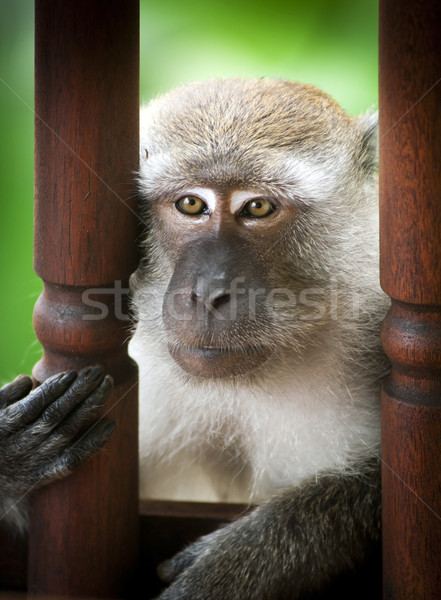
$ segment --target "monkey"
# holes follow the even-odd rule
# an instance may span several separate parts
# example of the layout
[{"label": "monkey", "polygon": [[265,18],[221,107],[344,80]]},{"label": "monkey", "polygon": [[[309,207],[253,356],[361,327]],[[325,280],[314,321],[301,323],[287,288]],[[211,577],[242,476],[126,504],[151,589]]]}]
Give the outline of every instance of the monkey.
[{"label": "monkey", "polygon": [[[150,101],[141,111],[139,189],[140,216],[147,226],[141,240],[142,260],[131,281],[135,331],[129,349],[140,371],[140,495],[145,498],[241,502],[253,507],[251,511],[193,543],[157,568],[165,585],[160,600],[276,600],[303,598],[324,590],[341,575],[363,565],[379,545],[381,522],[379,387],[389,368],[380,343],[379,328],[390,303],[378,284],[377,117],[373,111],[359,117],[349,116],[330,96],[311,85],[275,79],[230,78],[187,84]],[[96,367],[57,375],[32,392],[30,379],[22,376],[0,391],[0,511],[20,527],[25,528],[27,491],[66,475],[106,443],[114,424],[103,421],[76,446],[73,440],[104,403],[112,384],[102,368]]]},{"label": "monkey", "polygon": [[330,96],[311,85],[280,80],[231,78],[184,85],[150,101],[141,111],[139,188],[141,217],[148,224],[142,240],[143,260],[131,279],[136,326],[129,350],[140,368],[140,474],[141,497],[243,502],[255,509],[194,543],[158,567],[165,584],[160,600],[260,600],[293,599],[320,592],[342,574],[362,565],[380,540],[380,385],[389,368],[380,343],[380,326],[389,302],[380,287],[378,271],[377,156],[377,114],[350,117]]}]

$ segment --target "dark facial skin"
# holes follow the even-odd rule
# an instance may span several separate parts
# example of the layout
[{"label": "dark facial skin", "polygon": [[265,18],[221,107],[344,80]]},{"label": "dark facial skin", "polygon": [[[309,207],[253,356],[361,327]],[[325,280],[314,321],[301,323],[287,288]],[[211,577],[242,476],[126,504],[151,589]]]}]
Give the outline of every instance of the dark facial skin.
[{"label": "dark facial skin", "polygon": [[254,315],[249,314],[249,288],[263,289],[265,285],[263,274],[254,255],[250,253],[247,244],[238,238],[231,240],[231,236],[214,237],[205,235],[183,249],[166,293],[163,306],[163,318],[166,329],[175,337],[177,343],[168,345],[173,357],[184,370],[200,376],[219,377],[239,374],[254,369],[267,359],[266,347],[247,345],[245,332],[255,326],[254,322],[265,318],[265,307],[258,306]]},{"label": "dark facial skin", "polygon": [[[163,322],[169,338],[169,352],[184,371],[203,377],[222,377],[239,375],[254,370],[267,360],[273,350],[260,342],[259,327],[269,322],[267,307],[262,301],[271,289],[268,274],[271,252],[293,216],[294,208],[284,203],[250,193],[251,200],[234,201],[234,190],[216,192],[215,202],[211,190],[201,190],[200,194],[185,194],[162,204],[159,210],[162,232],[167,241],[168,250],[174,258],[174,270],[163,302]],[[205,198],[212,199],[209,205]]]}]

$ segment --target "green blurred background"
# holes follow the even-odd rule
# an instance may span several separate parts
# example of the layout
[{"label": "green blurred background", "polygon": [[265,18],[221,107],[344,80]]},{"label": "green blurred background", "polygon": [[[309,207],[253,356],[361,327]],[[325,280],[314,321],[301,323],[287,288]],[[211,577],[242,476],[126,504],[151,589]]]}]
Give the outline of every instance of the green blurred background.
[{"label": "green blurred background", "polygon": [[[141,0],[141,102],[183,82],[217,76],[276,76],[312,83],[326,90],[351,114],[357,114],[377,105],[377,4],[375,0],[260,1],[256,0],[163,0],[155,2]],[[20,372],[29,373],[42,352],[32,330],[32,309],[41,289],[41,283],[34,273],[32,265],[33,127],[33,0],[0,0],[0,286],[0,384],[10,380]]]}]

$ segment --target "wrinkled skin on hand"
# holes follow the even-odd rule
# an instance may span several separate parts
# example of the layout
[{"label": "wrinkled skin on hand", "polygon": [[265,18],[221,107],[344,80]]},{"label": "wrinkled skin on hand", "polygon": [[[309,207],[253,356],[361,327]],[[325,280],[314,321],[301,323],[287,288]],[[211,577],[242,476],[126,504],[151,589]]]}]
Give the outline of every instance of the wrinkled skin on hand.
[{"label": "wrinkled skin on hand", "polygon": [[114,429],[114,423],[101,418],[90,427],[91,421],[104,404],[113,386],[111,378],[105,375],[102,367],[89,367],[78,372],[61,373],[49,378],[39,387],[32,391],[32,381],[29,377],[22,375],[0,389],[0,519],[14,522],[19,528],[25,528],[27,520],[27,500],[32,491],[52,481],[66,476],[104,445]]}]

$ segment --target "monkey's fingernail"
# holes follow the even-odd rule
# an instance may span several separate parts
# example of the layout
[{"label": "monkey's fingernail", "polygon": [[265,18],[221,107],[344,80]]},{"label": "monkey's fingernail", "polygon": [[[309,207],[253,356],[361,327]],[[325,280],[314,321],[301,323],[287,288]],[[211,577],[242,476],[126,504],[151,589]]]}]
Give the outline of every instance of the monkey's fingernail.
[{"label": "monkey's fingernail", "polygon": [[102,385],[103,386],[106,388],[111,389],[113,386],[114,381],[113,380],[112,376],[108,375],[106,375],[103,380]]},{"label": "monkey's fingernail", "polygon": [[173,579],[173,564],[172,559],[164,561],[157,566],[156,570],[159,577],[163,582],[167,583],[171,583]]},{"label": "monkey's fingernail", "polygon": [[159,578],[163,581],[164,581],[166,568],[165,569],[164,563],[160,563],[156,568],[157,574]]},{"label": "monkey's fingernail", "polygon": [[87,381],[93,382],[98,381],[103,377],[104,371],[103,367],[99,366],[91,366],[93,367],[88,367],[80,371],[80,376],[84,377]]},{"label": "monkey's fingernail", "polygon": [[70,385],[76,378],[78,374],[74,371],[70,371],[60,375],[58,381],[61,385],[66,386]]}]

